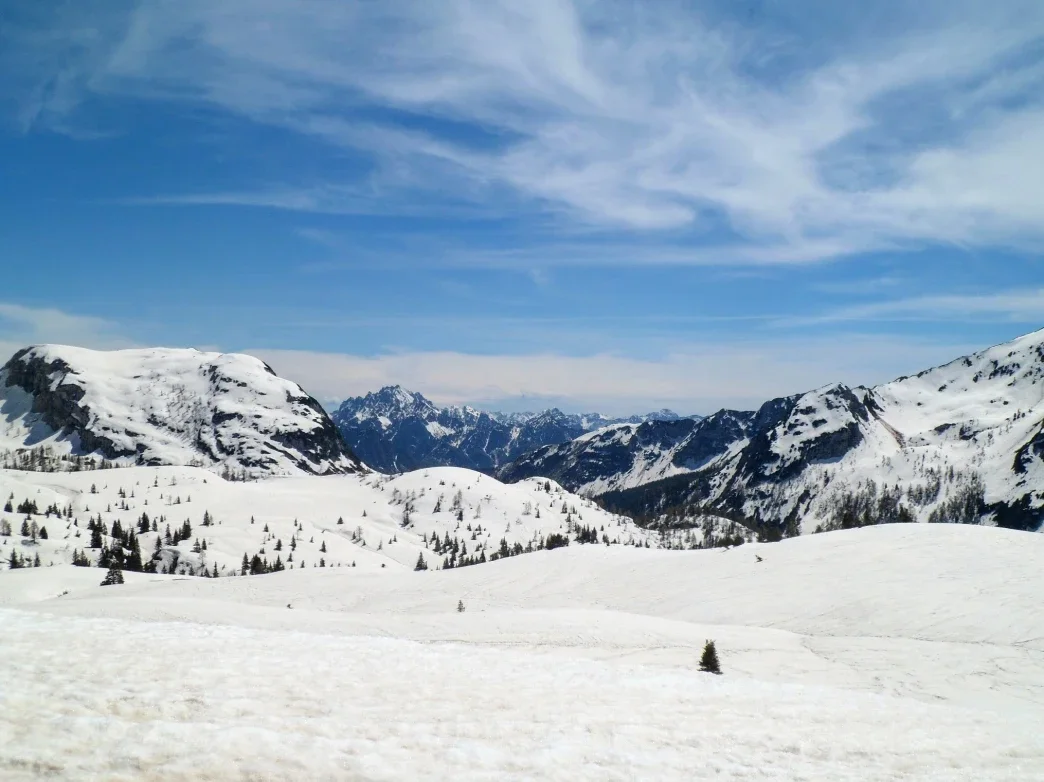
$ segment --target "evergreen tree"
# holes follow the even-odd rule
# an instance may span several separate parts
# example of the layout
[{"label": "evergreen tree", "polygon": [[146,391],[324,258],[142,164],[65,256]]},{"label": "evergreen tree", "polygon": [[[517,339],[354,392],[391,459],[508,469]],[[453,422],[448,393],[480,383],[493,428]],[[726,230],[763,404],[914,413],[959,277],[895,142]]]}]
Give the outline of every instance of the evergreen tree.
[{"label": "evergreen tree", "polygon": [[29,521],[26,518],[22,523],[20,533],[23,537],[29,537],[30,533]]},{"label": "evergreen tree", "polygon": [[259,554],[255,554],[251,559],[249,565],[249,569],[250,575],[265,574],[268,570],[266,563],[262,559]]},{"label": "evergreen tree", "polygon": [[39,537],[43,540],[47,540],[49,536],[47,530],[45,526],[42,526],[39,531]]},{"label": "evergreen tree", "polygon": [[12,547],[8,560],[8,569],[11,570],[23,568],[23,564],[17,552]]},{"label": "evergreen tree", "polygon": [[700,670],[704,672],[708,672],[716,674],[721,674],[720,665],[716,650],[715,643],[713,640],[707,640],[702,653],[700,664]]},{"label": "evergreen tree", "polygon": [[8,499],[5,504],[3,510],[7,513],[13,513],[13,506],[11,500],[12,499]]},{"label": "evergreen tree", "polygon": [[125,569],[140,573],[144,570],[142,560],[139,541],[136,535],[131,534],[130,543],[130,554],[127,558],[125,564]]},{"label": "evergreen tree", "polygon": [[124,583],[122,571],[117,564],[113,563],[109,568],[107,574],[100,585],[104,586],[109,585],[119,585]]},{"label": "evergreen tree", "polygon": [[414,569],[417,571],[427,570],[428,566],[423,557],[423,553],[421,553],[418,558],[417,562]]},{"label": "evergreen tree", "polygon": [[320,548],[320,552],[322,553],[326,553],[327,551],[325,541],[323,541]]},{"label": "evergreen tree", "polygon": [[465,612],[465,607],[462,600],[458,600],[457,612],[461,613]]}]

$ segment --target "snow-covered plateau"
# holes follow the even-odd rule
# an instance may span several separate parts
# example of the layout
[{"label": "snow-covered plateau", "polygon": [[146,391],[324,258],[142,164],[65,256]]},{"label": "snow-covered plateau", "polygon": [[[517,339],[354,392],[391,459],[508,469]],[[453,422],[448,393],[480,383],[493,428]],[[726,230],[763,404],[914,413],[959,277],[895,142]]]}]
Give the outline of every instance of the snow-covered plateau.
[{"label": "snow-covered plateau", "polygon": [[[981,526],[894,524],[698,552],[657,549],[655,537],[542,479],[509,486],[467,470],[443,467],[392,478],[360,473],[232,481],[193,467],[131,467],[75,473],[0,471],[0,492],[16,506],[35,502],[36,541],[18,534],[25,512],[3,513],[14,531],[0,538],[0,555],[40,556],[41,565],[0,572],[0,779],[409,779],[1040,780],[1044,770],[1044,612],[1039,608],[1044,536]],[[100,587],[105,570],[66,564],[75,549],[96,560],[85,521],[101,513],[104,548],[113,547],[112,522],[136,531],[145,512],[151,530],[138,536],[146,560],[161,537],[157,562],[176,574],[124,572],[125,584]],[[265,562],[294,557],[280,573],[228,577],[263,546]],[[501,537],[509,551],[560,533],[570,545],[500,558]],[[455,556],[452,540],[497,561],[437,570]],[[698,671],[705,640],[716,640],[723,676]],[[161,538],[189,519],[189,538],[170,545]],[[221,578],[181,576],[216,565]],[[579,544],[584,529],[598,529],[598,544]],[[422,555],[430,569],[413,570]]]}]

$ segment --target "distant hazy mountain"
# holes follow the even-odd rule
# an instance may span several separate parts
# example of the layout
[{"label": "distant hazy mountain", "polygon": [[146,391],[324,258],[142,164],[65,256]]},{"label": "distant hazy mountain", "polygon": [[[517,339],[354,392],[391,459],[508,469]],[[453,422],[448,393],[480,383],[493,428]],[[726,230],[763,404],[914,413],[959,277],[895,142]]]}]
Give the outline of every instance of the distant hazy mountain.
[{"label": "distant hazy mountain", "polygon": [[680,416],[668,410],[624,419],[612,418],[597,414],[567,414],[555,408],[538,413],[506,413],[482,411],[468,406],[438,407],[419,393],[410,392],[399,386],[389,386],[363,396],[345,400],[331,416],[348,444],[364,463],[376,470],[389,473],[434,466],[455,466],[483,470],[491,470],[531,450],[548,444],[567,442],[582,434],[624,421],[638,423],[648,420],[676,421]]},{"label": "distant hazy mountain", "polygon": [[498,477],[509,481],[537,475],[553,478],[571,490],[601,498],[617,509],[642,516],[679,518],[701,511],[727,513],[774,533],[786,534],[891,521],[983,522],[1024,529],[1038,529],[1044,519],[1044,330],[873,389],[835,385],[765,403],[756,411],[723,410],[700,420],[655,421],[615,426],[531,451],[498,470]]}]

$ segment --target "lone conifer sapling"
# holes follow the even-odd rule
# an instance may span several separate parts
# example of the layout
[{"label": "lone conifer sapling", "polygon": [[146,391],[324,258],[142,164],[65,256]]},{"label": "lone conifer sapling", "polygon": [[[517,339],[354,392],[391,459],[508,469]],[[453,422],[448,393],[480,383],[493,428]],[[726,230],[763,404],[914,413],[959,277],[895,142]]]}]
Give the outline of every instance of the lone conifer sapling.
[{"label": "lone conifer sapling", "polygon": [[716,650],[715,643],[713,640],[708,640],[704,647],[700,662],[700,671],[718,674],[722,673]]}]

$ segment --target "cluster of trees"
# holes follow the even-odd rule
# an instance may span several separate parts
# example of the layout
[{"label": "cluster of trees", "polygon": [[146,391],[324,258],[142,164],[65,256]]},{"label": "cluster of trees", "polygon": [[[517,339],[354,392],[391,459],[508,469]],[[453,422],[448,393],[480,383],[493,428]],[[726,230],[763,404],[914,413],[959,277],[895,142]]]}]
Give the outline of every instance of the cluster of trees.
[{"label": "cluster of trees", "polygon": [[124,529],[118,520],[114,521],[108,536],[111,541],[103,541],[102,536],[106,533],[100,515],[97,520],[92,519],[87,527],[91,533],[91,548],[99,548],[98,567],[107,568],[115,564],[119,569],[137,572],[154,572],[156,560],[150,559],[147,565],[143,562],[138,537],[133,529]]},{"label": "cluster of trees", "polygon": [[985,494],[985,487],[980,476],[976,474],[972,474],[956,485],[947,499],[929,514],[929,523],[951,523],[974,524],[979,523],[986,511]]},{"label": "cluster of trees", "polygon": [[904,491],[898,484],[890,487],[886,484],[879,488],[875,480],[868,479],[853,491],[839,490],[833,497],[831,513],[827,521],[819,526],[816,531],[823,531],[856,528],[881,524],[916,522],[916,518],[907,505],[903,504]]},{"label": "cluster of trees", "polygon": [[662,548],[680,550],[692,550],[735,547],[743,544],[758,537],[754,531],[740,522],[717,515],[701,515],[675,521],[671,526],[665,522],[659,525],[659,543]]},{"label": "cluster of trees", "polygon": [[31,559],[21,556],[13,547],[7,560],[7,565],[10,570],[32,567],[41,567],[41,561],[38,553]]},{"label": "cluster of trees", "polygon": [[[34,543],[37,539],[48,540],[49,534],[45,526],[38,525],[35,520],[30,520],[28,517],[21,522],[20,533],[21,537],[31,539]],[[0,536],[7,537],[12,535],[12,528],[10,522],[5,519],[0,520]]]},{"label": "cluster of trees", "polygon": [[[883,524],[917,522],[917,516],[913,508],[939,503],[927,514],[930,523],[951,523],[974,524],[980,523],[986,511],[984,483],[978,473],[955,470],[951,467],[945,471],[930,469],[925,472],[926,481],[904,487],[897,484],[880,486],[870,478],[853,490],[839,490],[831,498],[832,508],[827,521],[819,526],[816,531],[847,529]],[[938,502],[945,486],[949,488],[944,501]]]},{"label": "cluster of trees", "polygon": [[121,465],[103,458],[88,456],[56,453],[51,446],[38,446],[32,448],[0,451],[0,468],[36,472],[74,472],[112,469]]},{"label": "cluster of trees", "polygon": [[225,481],[234,482],[246,482],[252,479],[245,469],[236,470],[225,464],[222,469],[221,476]]},{"label": "cluster of trees", "polygon": [[[443,570],[480,564],[535,551],[553,549],[567,546],[574,541],[581,544],[597,544],[601,542],[608,546],[612,543],[604,531],[592,526],[570,524],[566,533],[552,532],[545,536],[535,537],[524,545],[520,542],[509,543],[505,537],[501,537],[498,548],[487,556],[484,544],[477,543],[474,550],[469,554],[466,542],[451,536],[448,531],[443,538],[436,532],[424,540],[433,553],[446,558],[442,565]],[[467,530],[471,532],[471,539],[475,540],[483,531],[481,524],[472,529],[470,523]],[[424,570],[429,569],[421,554],[414,570]]]},{"label": "cluster of trees", "polygon": [[[270,573],[279,572],[286,569],[281,557],[277,554],[275,561],[271,563],[264,557],[259,554],[255,554],[251,558],[244,552],[239,572],[241,576],[252,575],[260,575]],[[325,567],[325,562],[321,560],[321,567]]]}]

